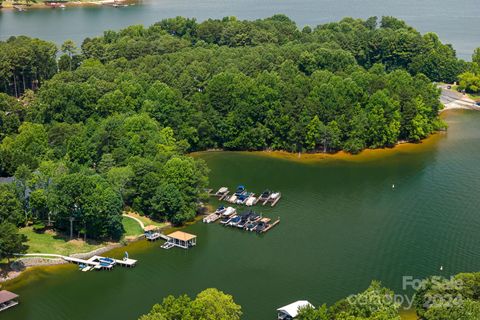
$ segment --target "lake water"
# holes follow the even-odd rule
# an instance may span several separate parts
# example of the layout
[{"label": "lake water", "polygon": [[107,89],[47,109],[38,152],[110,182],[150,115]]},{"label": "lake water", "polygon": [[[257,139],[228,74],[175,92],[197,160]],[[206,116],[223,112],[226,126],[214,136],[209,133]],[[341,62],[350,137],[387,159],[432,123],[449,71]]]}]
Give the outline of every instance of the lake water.
[{"label": "lake water", "polygon": [[79,46],[84,38],[99,35],[105,30],[110,29],[116,30],[134,24],[150,25],[164,18],[178,16],[194,17],[201,21],[208,18],[221,18],[225,16],[236,16],[242,19],[253,19],[267,17],[277,13],[287,14],[300,26],[309,25],[314,26],[318,24],[338,20],[347,16],[363,18],[373,16],[392,15],[405,20],[422,32],[436,32],[444,42],[453,44],[459,56],[464,59],[470,59],[473,49],[480,46],[480,7],[477,0],[461,0],[455,1],[439,0],[305,0],[166,0],[146,0],[135,6],[124,8],[100,7],[32,10],[25,12],[17,12],[9,10],[0,11],[0,39],[5,39],[13,35],[28,35],[61,43],[67,39],[73,39]]},{"label": "lake water", "polygon": [[[128,248],[131,257],[140,260],[135,269],[117,268],[110,272],[80,272],[72,265],[32,270],[6,288],[21,294],[21,304],[1,315],[1,320],[82,319],[101,319],[106,320],[135,319],[168,294],[195,294],[208,287],[215,287],[232,294],[243,307],[245,319],[274,319],[276,308],[298,299],[307,299],[315,304],[331,303],[350,294],[364,290],[373,278],[379,280],[402,295],[402,276],[423,277],[436,274],[447,276],[460,272],[478,271],[480,267],[480,216],[478,210],[480,206],[480,167],[477,162],[480,157],[480,112],[449,111],[446,118],[450,126],[448,133],[440,134],[420,145],[405,145],[395,151],[378,151],[357,158],[314,162],[297,162],[245,153],[206,153],[201,155],[211,168],[211,186],[217,188],[224,185],[232,187],[244,183],[251,191],[261,192],[265,187],[282,191],[283,197],[275,208],[257,207],[258,211],[272,218],[281,217],[281,223],[263,236],[210,224],[196,223],[185,230],[198,235],[198,246],[190,250],[162,250],[159,243],[138,242]],[[120,257],[125,249],[115,252]]]}]

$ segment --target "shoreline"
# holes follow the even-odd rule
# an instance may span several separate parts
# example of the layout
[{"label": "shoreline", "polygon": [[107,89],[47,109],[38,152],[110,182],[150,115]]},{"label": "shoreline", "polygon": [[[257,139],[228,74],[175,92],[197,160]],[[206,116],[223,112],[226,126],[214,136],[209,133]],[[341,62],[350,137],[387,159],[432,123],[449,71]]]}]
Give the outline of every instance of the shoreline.
[{"label": "shoreline", "polygon": [[[12,270],[6,271],[6,276],[0,276],[0,284],[4,284],[23,275],[27,271],[37,267],[45,267],[58,265],[69,264],[69,262],[59,258],[49,258],[40,254],[37,256],[24,256],[13,261],[7,264],[8,268],[16,264],[21,264],[18,268],[20,270]],[[139,235],[133,238],[125,239],[126,243],[119,242],[110,244],[88,252],[70,254],[69,256],[83,259],[87,259],[95,255],[99,255],[113,250],[118,248],[125,247],[134,242],[141,241],[144,237],[143,235]]]},{"label": "shoreline", "polygon": [[[22,3],[21,4],[10,1],[4,1],[0,8],[0,12],[2,9],[9,10],[14,10],[18,7],[26,10],[27,11],[30,9],[54,9],[59,8],[59,9],[79,7],[87,7],[110,6],[118,5],[122,6],[127,5],[135,5],[140,2],[136,0],[96,0],[80,1],[76,1],[58,2],[57,5],[50,5],[43,2],[33,3],[29,5]],[[64,7],[59,7],[59,5],[64,5]]]},{"label": "shoreline", "polygon": [[426,151],[433,146],[440,139],[445,136],[446,131],[439,131],[416,143],[412,142],[400,141],[394,146],[389,148],[365,149],[357,154],[351,154],[344,151],[339,151],[335,153],[325,153],[321,152],[309,153],[294,153],[283,150],[242,151],[232,151],[215,149],[190,153],[190,156],[202,158],[204,156],[217,153],[236,153],[275,158],[290,161],[305,163],[311,163],[340,161],[359,162],[378,160],[382,158],[399,154],[421,152]]},{"label": "shoreline", "polygon": [[[365,149],[357,154],[351,154],[343,150],[335,153],[325,153],[321,152],[305,153],[294,153],[282,150],[243,151],[232,151],[220,149],[211,149],[203,151],[196,151],[189,154],[193,157],[202,157],[221,152],[226,153],[236,153],[253,155],[263,157],[268,157],[303,163],[328,163],[336,161],[357,162],[373,161],[396,155],[417,153],[429,151],[447,134],[448,130],[434,132],[434,133],[418,142],[398,141],[394,146],[374,149]],[[450,106],[440,110],[440,117],[445,120],[450,112],[461,112],[471,110],[475,111],[480,109]]]},{"label": "shoreline", "polygon": [[[40,254],[37,256],[25,256],[10,262],[7,266],[10,268],[12,264],[20,262],[22,265],[20,270],[10,270],[6,272],[6,278],[0,273],[0,286],[8,284],[13,280],[19,280],[21,277],[29,272],[38,268],[49,267],[64,265],[69,265],[72,264],[60,258],[49,258]],[[144,234],[138,234],[140,235],[126,237],[118,242],[105,244],[106,245],[88,252],[83,252],[70,254],[69,256],[84,259],[88,259],[93,256],[111,252],[113,253],[116,249],[125,248],[140,242],[145,239]],[[170,232],[174,230],[181,229],[196,223],[202,219],[202,215],[197,215],[193,221],[186,222],[182,227],[174,227],[169,223],[161,227],[162,232]],[[212,209],[207,205],[208,209]]]}]

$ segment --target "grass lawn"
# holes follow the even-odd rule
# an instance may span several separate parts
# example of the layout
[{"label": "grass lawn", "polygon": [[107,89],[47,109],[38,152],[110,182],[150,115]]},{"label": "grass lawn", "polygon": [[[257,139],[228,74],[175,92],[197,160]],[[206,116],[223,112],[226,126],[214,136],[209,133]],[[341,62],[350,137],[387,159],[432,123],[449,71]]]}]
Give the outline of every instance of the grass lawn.
[{"label": "grass lawn", "polygon": [[41,233],[34,232],[32,227],[20,228],[20,232],[28,237],[27,245],[29,246],[28,253],[47,253],[65,255],[69,255],[75,253],[79,253],[88,252],[99,248],[105,245],[105,243],[89,241],[86,242],[82,240],[77,239],[69,240],[63,235],[58,234],[51,230]]},{"label": "grass lawn", "polygon": [[139,215],[139,214],[132,211],[128,211],[130,212],[124,212],[127,214],[138,219],[143,222],[145,226],[152,225],[153,225],[157,226],[161,228],[165,227],[169,225],[169,223],[163,222],[158,222],[151,219],[147,217]]},{"label": "grass lawn", "polygon": [[126,217],[122,217],[122,223],[124,227],[125,230],[124,237],[135,236],[143,234],[143,231],[138,222],[132,219]]}]

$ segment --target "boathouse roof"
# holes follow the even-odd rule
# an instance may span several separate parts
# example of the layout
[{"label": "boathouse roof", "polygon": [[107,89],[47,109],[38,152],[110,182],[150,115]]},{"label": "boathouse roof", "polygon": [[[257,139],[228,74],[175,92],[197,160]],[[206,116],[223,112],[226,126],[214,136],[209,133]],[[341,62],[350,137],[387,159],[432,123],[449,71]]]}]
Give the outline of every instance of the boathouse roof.
[{"label": "boathouse roof", "polygon": [[0,304],[13,300],[19,297],[18,296],[18,295],[11,292],[5,290],[1,290],[0,293]]},{"label": "boathouse roof", "polygon": [[196,236],[191,234],[180,231],[176,231],[168,235],[171,238],[183,241],[188,241],[193,239],[197,237]]},{"label": "boathouse roof", "polygon": [[159,227],[154,225],[149,225],[145,227],[144,226],[144,231],[147,232],[157,230],[159,229]]},{"label": "boathouse roof", "polygon": [[312,307],[313,309],[313,305],[309,302],[305,300],[299,300],[283,307],[277,309],[277,311],[284,313],[293,318],[297,317],[298,313],[299,313],[299,309],[307,307]]}]

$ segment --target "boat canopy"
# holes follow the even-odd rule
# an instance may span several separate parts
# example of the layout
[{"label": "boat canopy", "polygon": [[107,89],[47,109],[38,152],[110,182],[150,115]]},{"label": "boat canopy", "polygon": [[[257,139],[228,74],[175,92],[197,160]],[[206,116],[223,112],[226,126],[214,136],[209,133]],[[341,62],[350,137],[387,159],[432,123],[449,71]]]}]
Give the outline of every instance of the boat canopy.
[{"label": "boat canopy", "polygon": [[299,300],[283,307],[277,309],[278,312],[286,315],[292,318],[298,317],[297,316],[299,312],[299,309],[309,307],[314,308],[314,307],[311,303],[306,300]]}]

